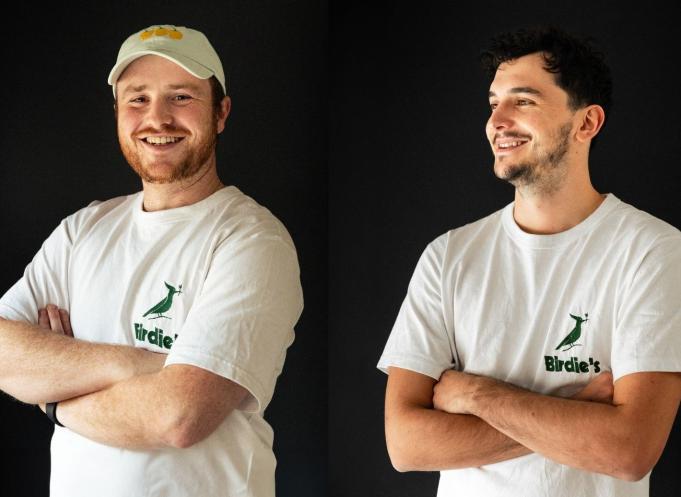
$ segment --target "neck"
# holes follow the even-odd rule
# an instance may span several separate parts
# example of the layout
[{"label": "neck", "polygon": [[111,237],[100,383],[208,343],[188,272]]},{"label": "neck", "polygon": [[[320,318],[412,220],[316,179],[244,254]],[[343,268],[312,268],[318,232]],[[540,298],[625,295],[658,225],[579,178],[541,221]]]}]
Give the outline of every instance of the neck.
[{"label": "neck", "polygon": [[217,174],[215,163],[200,171],[193,177],[176,182],[163,184],[149,183],[143,180],[144,199],[143,206],[144,210],[149,212],[170,209],[190,205],[200,201],[208,197],[225,186],[223,185]]},{"label": "neck", "polygon": [[582,179],[568,176],[559,189],[549,192],[532,194],[517,188],[515,193],[514,218],[519,227],[530,234],[556,234],[567,230],[579,224],[597,209],[605,198],[593,188],[588,175]]}]

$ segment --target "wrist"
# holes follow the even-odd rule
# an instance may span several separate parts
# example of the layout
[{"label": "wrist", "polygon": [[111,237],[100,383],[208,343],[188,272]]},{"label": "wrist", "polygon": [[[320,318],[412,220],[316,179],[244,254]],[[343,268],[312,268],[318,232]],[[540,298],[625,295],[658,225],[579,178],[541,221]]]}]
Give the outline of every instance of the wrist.
[{"label": "wrist", "polygon": [[133,376],[139,376],[137,375],[157,373],[163,369],[165,362],[167,358],[167,354],[152,352],[138,347],[135,364],[135,372]]},{"label": "wrist", "polygon": [[59,420],[57,416],[57,410],[58,402],[51,402],[46,404],[45,411],[48,418],[54,423],[59,426],[64,427],[64,426]]},{"label": "wrist", "polygon": [[468,399],[467,406],[469,413],[478,417],[484,412],[487,405],[491,402],[495,402],[495,400],[501,393],[500,388],[502,384],[501,382],[495,379],[483,376],[478,376],[475,381],[475,387]]}]

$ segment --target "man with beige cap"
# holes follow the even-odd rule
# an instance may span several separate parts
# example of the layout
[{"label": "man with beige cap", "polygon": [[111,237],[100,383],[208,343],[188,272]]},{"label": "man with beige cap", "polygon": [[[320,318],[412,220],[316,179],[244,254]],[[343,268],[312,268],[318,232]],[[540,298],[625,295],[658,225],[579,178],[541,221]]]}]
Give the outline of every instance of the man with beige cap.
[{"label": "man with beige cap", "polygon": [[65,218],[47,239],[19,281],[0,300],[0,389],[24,402],[39,405],[56,425],[52,441],[50,494],[54,497],[159,496],[274,496],[273,430],[263,418],[303,306],[296,250],[286,229],[270,212],[233,186],[224,186],[217,175],[215,146],[231,108],[219,55],[201,32],[181,26],[153,25],[134,34],[123,43],[107,82],[112,85],[119,143],[126,159],[142,180],[141,192],[93,203]]}]

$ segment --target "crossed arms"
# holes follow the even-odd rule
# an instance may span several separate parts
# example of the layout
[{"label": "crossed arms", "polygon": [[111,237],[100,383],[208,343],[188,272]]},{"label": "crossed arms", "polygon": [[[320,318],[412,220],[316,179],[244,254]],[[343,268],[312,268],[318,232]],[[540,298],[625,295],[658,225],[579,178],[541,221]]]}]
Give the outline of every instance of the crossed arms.
[{"label": "crossed arms", "polygon": [[148,449],[164,447],[188,447],[208,436],[247,395],[247,391],[236,383],[198,367],[176,364],[163,368],[166,356],[130,346],[93,343],[72,338],[68,314],[48,305],[48,310],[40,313],[39,326],[0,318],[0,389],[21,401],[32,404],[60,401],[57,413],[60,422],[73,431],[98,442],[123,448]]},{"label": "crossed arms", "polygon": [[491,378],[453,371],[446,371],[438,382],[428,376],[391,366],[386,390],[385,421],[387,447],[393,466],[400,471],[457,469],[494,463],[535,452],[562,464],[631,481],[640,480],[652,469],[663,451],[681,399],[681,373],[638,373],[624,376],[612,385],[610,373],[600,375],[573,398],[567,399],[537,394]]}]

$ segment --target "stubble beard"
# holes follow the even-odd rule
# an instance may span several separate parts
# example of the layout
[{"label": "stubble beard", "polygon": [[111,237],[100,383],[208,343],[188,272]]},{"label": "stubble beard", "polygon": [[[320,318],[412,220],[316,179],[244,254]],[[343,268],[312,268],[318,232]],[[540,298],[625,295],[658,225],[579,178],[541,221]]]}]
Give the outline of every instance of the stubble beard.
[{"label": "stubble beard", "polygon": [[[215,151],[217,140],[217,129],[215,124],[211,123],[202,133],[203,137],[192,149],[187,150],[183,156],[177,156],[167,159],[158,157],[154,158],[140,149],[144,144],[132,144],[118,132],[119,145],[126,160],[131,167],[143,181],[153,184],[166,184],[184,181],[197,176],[202,169],[208,165]],[[178,134],[176,129],[167,128],[163,131],[169,135]],[[185,136],[183,141],[189,139]],[[171,160],[174,164],[170,165]]]},{"label": "stubble beard", "polygon": [[502,166],[501,171],[495,173],[499,179],[509,182],[517,189],[522,196],[550,195],[559,190],[565,179],[567,172],[565,157],[569,149],[569,139],[572,123],[568,122],[558,129],[555,140],[556,144],[552,149],[542,152],[533,160]]}]

